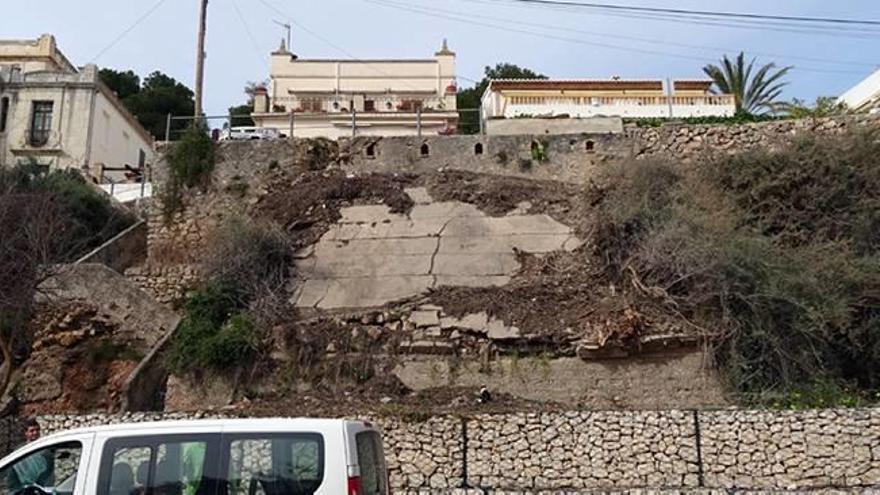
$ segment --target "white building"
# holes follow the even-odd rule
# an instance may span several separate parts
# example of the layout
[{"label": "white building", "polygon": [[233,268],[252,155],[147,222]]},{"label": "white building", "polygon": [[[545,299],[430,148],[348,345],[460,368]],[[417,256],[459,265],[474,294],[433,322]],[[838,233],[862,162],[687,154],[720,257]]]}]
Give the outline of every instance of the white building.
[{"label": "white building", "polygon": [[107,180],[122,181],[137,174],[125,169],[141,170],[154,161],[153,139],[126,109],[112,91],[100,81],[97,66],[91,65],[78,69],[58,50],[53,35],[44,35],[36,40],[0,40],[0,166],[8,166],[31,160],[57,168],[76,168],[88,173],[99,182]]},{"label": "white building", "polygon": [[567,116],[578,119],[596,117],[648,118],[679,118],[713,116],[726,117],[735,115],[735,101],[733,95],[718,95],[711,92],[712,80],[684,80],[674,81],[669,89],[662,80],[613,80],[492,80],[482,98],[482,116],[484,120],[504,118],[542,117]]},{"label": "white building", "polygon": [[841,95],[838,101],[845,103],[849,109],[857,112],[876,113],[880,113],[880,70],[878,70],[857,85]]},{"label": "white building", "polygon": [[295,137],[323,137],[334,138],[356,135],[384,136],[452,133],[457,126],[455,56],[445,43],[433,58],[420,60],[353,60],[301,59],[290,52],[282,41],[281,48],[271,54],[270,85],[257,91],[253,116],[256,126],[278,128],[285,136],[292,129]]}]

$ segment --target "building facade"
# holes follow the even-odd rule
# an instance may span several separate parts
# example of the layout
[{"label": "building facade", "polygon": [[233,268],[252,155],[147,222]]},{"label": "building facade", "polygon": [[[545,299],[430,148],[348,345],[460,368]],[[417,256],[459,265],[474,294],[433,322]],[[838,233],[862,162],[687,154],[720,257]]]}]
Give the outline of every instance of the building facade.
[{"label": "building facade", "polygon": [[566,116],[577,119],[597,117],[646,118],[680,118],[714,116],[726,117],[735,115],[735,103],[733,95],[719,95],[711,92],[712,81],[694,80],[673,81],[670,87],[661,80],[613,80],[492,80],[482,97],[481,111],[484,122],[490,119],[536,117],[555,117]]},{"label": "building facade", "polygon": [[845,103],[850,110],[857,112],[870,113],[875,114],[880,113],[880,70],[878,70],[867,78],[843,94],[838,101]]},{"label": "building facade", "polygon": [[432,59],[414,60],[353,60],[301,59],[289,51],[283,42],[280,49],[272,53],[269,85],[265,88],[259,88],[255,97],[253,119],[257,126],[275,128],[287,136],[291,132],[297,137],[391,136],[454,133],[457,123],[455,56],[445,43]]},{"label": "building facade", "polygon": [[153,139],[126,109],[112,91],[101,82],[95,64],[76,69],[57,47],[53,35],[44,35],[36,40],[0,40],[0,167],[31,161],[61,169],[75,168],[83,171],[99,182],[112,181],[121,182],[139,177],[155,157]]}]

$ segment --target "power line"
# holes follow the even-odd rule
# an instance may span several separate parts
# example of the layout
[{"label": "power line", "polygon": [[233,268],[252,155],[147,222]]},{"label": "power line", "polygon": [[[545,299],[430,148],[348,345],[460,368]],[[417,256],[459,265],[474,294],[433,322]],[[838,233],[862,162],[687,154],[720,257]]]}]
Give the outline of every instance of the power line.
[{"label": "power line", "polygon": [[[399,7],[408,7],[420,9],[427,12],[431,11],[475,18],[481,18],[500,22],[560,31],[564,31],[591,36],[611,37],[655,45],[659,44],[680,47],[709,52],[737,52],[739,49],[682,43],[661,40],[654,38],[647,38],[615,33],[599,32],[568,28],[563,26],[534,23],[530,23],[508,18],[496,17],[443,9],[424,7],[417,7],[390,0],[383,0],[387,4],[394,4]],[[749,50],[749,53],[757,56],[790,59],[833,65],[868,67],[873,68],[879,64],[852,61],[832,60],[784,54],[753,51]]]},{"label": "power line", "polygon": [[765,20],[815,24],[819,23],[845,25],[880,26],[880,20],[865,20],[817,17],[778,15],[716,11],[708,11],[652,7],[642,7],[626,5],[554,0],[506,0],[512,2],[594,9],[661,14],[684,15],[707,17],[734,18],[754,20]]},{"label": "power line", "polygon": [[237,0],[230,0],[233,7],[237,16],[241,23],[247,35],[251,42],[255,52],[258,56],[262,56],[259,44],[256,39],[249,27],[242,12],[241,11],[237,3]]},{"label": "power line", "polygon": [[[648,49],[626,47],[616,44],[589,41],[581,39],[516,28],[490,23],[473,20],[473,16],[469,15],[465,17],[428,12],[424,9],[415,8],[394,3],[384,0],[362,0],[366,2],[407,11],[427,16],[447,19],[488,28],[533,36],[543,38],[591,46],[596,46],[613,50],[671,57],[698,61],[702,63],[706,62],[705,57]],[[824,73],[835,73],[862,74],[862,71],[854,71],[798,67],[797,70]]]},{"label": "power line", "polygon": [[100,51],[97,55],[92,58],[90,62],[94,62],[115,46],[117,44],[126,36],[149,17],[164,4],[168,0],[160,0],[142,15],[131,25]]}]

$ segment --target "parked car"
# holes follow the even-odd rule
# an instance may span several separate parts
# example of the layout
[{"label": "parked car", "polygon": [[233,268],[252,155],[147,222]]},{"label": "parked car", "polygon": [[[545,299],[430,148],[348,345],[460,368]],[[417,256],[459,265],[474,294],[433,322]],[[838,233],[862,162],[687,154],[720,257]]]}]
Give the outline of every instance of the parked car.
[{"label": "parked car", "polygon": [[248,127],[232,127],[223,130],[220,137],[220,140],[270,140],[283,138],[278,129],[272,128]]},{"label": "parked car", "polygon": [[256,495],[388,495],[389,486],[380,433],[370,423],[358,421],[306,419],[262,419],[258,420],[214,420],[126,424],[79,429],[51,435],[23,447],[0,461],[0,493],[12,495]]}]

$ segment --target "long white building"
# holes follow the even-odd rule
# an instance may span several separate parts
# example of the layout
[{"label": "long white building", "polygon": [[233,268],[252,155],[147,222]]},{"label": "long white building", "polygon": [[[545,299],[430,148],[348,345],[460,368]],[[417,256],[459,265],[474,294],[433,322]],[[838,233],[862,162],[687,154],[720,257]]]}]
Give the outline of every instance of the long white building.
[{"label": "long white building", "polygon": [[843,94],[838,101],[845,103],[850,110],[857,112],[876,113],[880,113],[880,70],[877,71]]},{"label": "long white building", "polygon": [[153,139],[126,109],[112,91],[100,81],[98,69],[94,64],[77,69],[60,51],[53,36],[44,35],[35,40],[0,40],[0,166],[11,166],[17,163],[32,161],[59,169],[74,168],[84,171],[100,182],[104,179],[122,181],[126,178],[125,168],[141,170],[154,161]]},{"label": "long white building", "polygon": [[375,60],[302,59],[290,52],[282,41],[281,47],[272,54],[268,88],[258,88],[252,117],[257,126],[275,128],[287,135],[292,128],[295,137],[324,137],[333,138],[356,135],[384,136],[452,133],[457,124],[455,54],[444,44],[433,58],[410,60],[381,59]]},{"label": "long white building", "polygon": [[647,118],[679,118],[713,116],[726,117],[734,115],[736,110],[734,96],[714,94],[711,89],[713,82],[708,80],[677,80],[669,87],[661,80],[495,80],[491,81],[482,97],[482,119],[567,116],[580,119],[594,117]]}]

